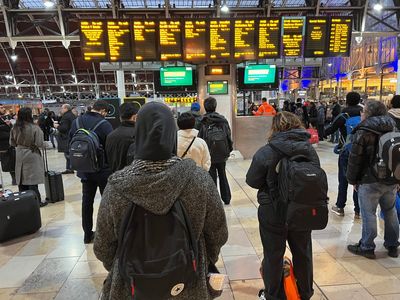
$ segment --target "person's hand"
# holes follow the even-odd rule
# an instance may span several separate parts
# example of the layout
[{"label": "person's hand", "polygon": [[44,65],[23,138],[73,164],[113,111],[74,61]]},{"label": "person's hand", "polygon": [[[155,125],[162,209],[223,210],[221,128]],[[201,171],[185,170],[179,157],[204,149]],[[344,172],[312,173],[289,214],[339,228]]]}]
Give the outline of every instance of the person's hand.
[{"label": "person's hand", "polygon": [[354,191],[358,192],[359,185],[353,185]]},{"label": "person's hand", "polygon": [[56,122],[53,126],[55,126],[53,127],[57,129],[59,126],[58,122],[57,124]]}]

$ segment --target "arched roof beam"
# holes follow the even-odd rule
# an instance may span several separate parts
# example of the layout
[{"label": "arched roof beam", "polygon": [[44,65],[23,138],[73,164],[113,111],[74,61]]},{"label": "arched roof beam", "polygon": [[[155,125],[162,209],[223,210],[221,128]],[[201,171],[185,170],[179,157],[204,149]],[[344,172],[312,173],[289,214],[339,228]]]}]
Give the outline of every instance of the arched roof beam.
[{"label": "arched roof beam", "polygon": [[34,87],[36,96],[38,97],[40,96],[37,79],[36,72],[34,67],[32,61],[30,53],[27,48],[26,48],[24,43],[21,43],[27,57],[31,68],[34,81]]},{"label": "arched roof beam", "polygon": [[10,61],[9,55],[5,48],[4,47],[2,43],[0,43],[0,46],[5,56],[9,66],[11,73],[13,77],[14,85],[16,85],[17,84],[15,74],[14,69]]}]

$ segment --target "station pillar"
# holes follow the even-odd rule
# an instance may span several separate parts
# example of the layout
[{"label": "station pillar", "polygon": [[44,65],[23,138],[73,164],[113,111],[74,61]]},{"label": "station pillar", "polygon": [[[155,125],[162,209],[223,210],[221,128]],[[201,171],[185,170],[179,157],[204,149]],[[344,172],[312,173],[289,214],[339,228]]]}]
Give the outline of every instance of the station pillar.
[{"label": "station pillar", "polygon": [[125,85],[124,71],[122,70],[118,70],[116,71],[117,75],[117,83],[118,99],[119,97],[121,104],[126,96]]},{"label": "station pillar", "polygon": [[396,92],[396,95],[400,95],[400,58],[398,61],[397,76]]}]

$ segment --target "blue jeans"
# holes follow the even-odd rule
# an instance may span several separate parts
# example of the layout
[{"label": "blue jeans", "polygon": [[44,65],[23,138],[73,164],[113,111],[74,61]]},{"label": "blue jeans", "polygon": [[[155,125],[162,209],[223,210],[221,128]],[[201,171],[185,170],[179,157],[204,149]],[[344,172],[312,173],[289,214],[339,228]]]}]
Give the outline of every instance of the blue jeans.
[{"label": "blue jeans", "polygon": [[[347,151],[344,151],[340,153],[338,161],[338,178],[339,184],[338,189],[338,193],[336,205],[339,208],[344,208],[346,204],[347,200],[348,181],[347,180],[346,175],[348,160],[348,156],[349,156]],[[360,209],[359,205],[358,196],[357,192],[354,189],[353,193],[354,211],[358,214],[360,213]]]},{"label": "blue jeans", "polygon": [[399,223],[395,206],[396,192],[396,185],[386,185],[379,183],[373,183],[371,184],[364,184],[359,186],[359,198],[362,220],[362,237],[360,241],[362,250],[375,250],[375,245],[374,240],[377,235],[377,219],[376,212],[378,203],[384,213],[384,247],[399,247]]}]

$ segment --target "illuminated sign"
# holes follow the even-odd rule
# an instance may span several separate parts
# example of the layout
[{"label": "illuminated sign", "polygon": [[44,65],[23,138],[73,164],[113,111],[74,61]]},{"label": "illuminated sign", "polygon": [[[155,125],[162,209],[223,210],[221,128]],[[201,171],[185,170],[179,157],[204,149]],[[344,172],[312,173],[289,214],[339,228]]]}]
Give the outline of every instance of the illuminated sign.
[{"label": "illuminated sign", "polygon": [[159,30],[160,52],[160,58],[162,61],[169,60],[182,60],[182,53],[181,30],[181,21],[177,20],[166,20],[164,21],[159,21]]},{"label": "illuminated sign", "polygon": [[328,27],[328,19],[323,17],[307,17],[306,22],[306,34],[304,52],[304,57],[325,57],[327,54]]},{"label": "illuminated sign", "polygon": [[106,60],[105,30],[104,21],[100,20],[93,20],[89,21],[81,21],[80,25],[81,45],[82,53],[85,61],[99,60],[104,61]]},{"label": "illuminated sign", "polygon": [[165,97],[164,100],[164,102],[169,103],[193,103],[197,102],[197,97]]},{"label": "illuminated sign", "polygon": [[243,20],[234,20],[234,58],[241,60],[251,60],[255,59],[256,55],[256,40],[255,29],[256,21],[253,19],[247,19]]},{"label": "illuminated sign", "polygon": [[262,19],[258,20],[258,59],[272,58],[276,58],[280,57],[281,24],[281,18],[269,18],[267,19]]},{"label": "illuminated sign", "polygon": [[304,25],[305,21],[304,17],[283,17],[283,24],[282,29],[283,33],[282,36],[283,52],[283,56],[290,57],[299,57],[302,55],[303,33]]},{"label": "illuminated sign", "polygon": [[332,57],[333,56],[349,56],[350,46],[351,41],[352,23],[352,17],[332,17],[331,20],[330,34],[329,45],[329,51],[328,55]]},{"label": "illuminated sign", "polygon": [[158,60],[157,49],[156,21],[144,21],[137,20],[133,21],[134,49],[135,61],[154,61]]},{"label": "illuminated sign", "polygon": [[207,91],[209,95],[219,95],[228,94],[228,81],[208,81],[207,84]]},{"label": "illuminated sign", "polygon": [[129,20],[107,20],[108,49],[108,56],[111,61],[132,61],[132,55],[130,23]]},{"label": "illuminated sign", "polygon": [[217,60],[230,59],[231,55],[231,20],[210,20],[209,26],[210,58],[212,60]]},{"label": "illuminated sign", "polygon": [[207,24],[206,20],[200,20],[196,21],[190,20],[184,20],[184,60],[192,62],[203,62],[207,60]]}]

